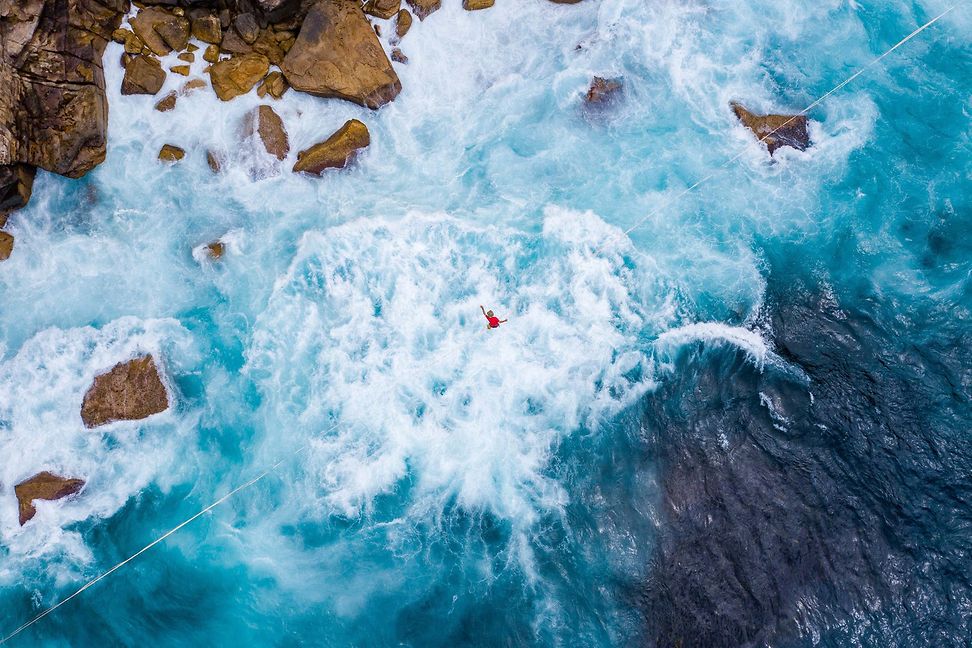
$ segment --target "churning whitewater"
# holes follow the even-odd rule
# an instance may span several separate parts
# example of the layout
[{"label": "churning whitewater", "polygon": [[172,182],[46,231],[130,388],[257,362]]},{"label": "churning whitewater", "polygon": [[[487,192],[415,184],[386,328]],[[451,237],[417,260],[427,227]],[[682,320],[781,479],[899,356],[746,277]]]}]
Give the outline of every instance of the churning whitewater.
[{"label": "churning whitewater", "polygon": [[[972,406],[972,190],[972,6],[964,3],[808,114],[809,146],[769,150],[732,113],[737,100],[760,114],[795,114],[953,3],[948,0],[701,1],[687,0],[501,0],[479,12],[445,0],[402,39],[401,94],[378,110],[290,90],[279,101],[250,92],[226,103],[209,90],[180,95],[172,111],[153,107],[186,79],[170,73],[156,96],[122,94],[124,44],[110,42],[103,58],[109,111],[107,159],[79,180],[38,171],[30,203],[8,219],[17,246],[0,273],[0,639],[271,465],[277,469],[20,633],[4,645],[315,646],[963,646],[972,634]],[[147,418],[88,428],[79,413],[94,379],[121,363],[151,355],[170,407]],[[314,176],[291,172],[298,155],[351,119],[366,123],[372,143],[349,166]],[[35,501],[35,516],[23,524],[15,487],[42,471],[84,479],[80,493]],[[270,102],[288,129],[289,153],[277,160],[240,126],[255,107]],[[585,99],[594,77],[622,81],[617,96],[600,106]],[[187,62],[174,51],[160,59],[207,80],[203,57]],[[157,158],[164,143],[184,148],[185,158],[168,165]],[[668,202],[741,152],[739,159],[692,192]],[[489,331],[479,305],[510,321]],[[388,48],[396,21],[375,18]],[[219,152],[219,174],[208,167],[206,151]]]}]

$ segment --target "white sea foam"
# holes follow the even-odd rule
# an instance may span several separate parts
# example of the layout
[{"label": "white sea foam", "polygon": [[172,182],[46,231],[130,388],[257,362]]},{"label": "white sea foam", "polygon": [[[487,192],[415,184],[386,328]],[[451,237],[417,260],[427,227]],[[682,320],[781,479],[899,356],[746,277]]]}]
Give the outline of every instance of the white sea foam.
[{"label": "white sea foam", "polygon": [[[94,377],[120,362],[151,352],[165,369],[167,357],[177,366],[193,355],[187,333],[175,320],[141,320],[124,317],[101,328],[47,329],[30,338],[13,357],[0,362],[0,455],[5,459],[0,465],[0,535],[9,552],[0,566],[0,583],[11,583],[23,578],[26,569],[46,565],[40,558],[51,561],[47,566],[59,572],[86,562],[91,557],[78,532],[64,529],[72,523],[92,517],[109,517],[149,483],[169,484],[180,469],[174,460],[193,425],[193,417],[170,409],[143,422],[118,422],[92,430],[85,428],[80,416],[81,402]],[[80,495],[57,502],[37,501],[37,516],[21,528],[14,485],[42,471],[50,471],[63,476],[84,479],[87,484]]]}]

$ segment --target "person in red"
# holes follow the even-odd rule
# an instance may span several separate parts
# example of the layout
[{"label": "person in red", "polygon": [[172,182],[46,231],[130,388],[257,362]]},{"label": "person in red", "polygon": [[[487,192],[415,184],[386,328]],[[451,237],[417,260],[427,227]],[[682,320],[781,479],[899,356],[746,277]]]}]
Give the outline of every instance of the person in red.
[{"label": "person in red", "polygon": [[482,305],[480,307],[483,313],[487,320],[487,329],[494,329],[499,328],[499,325],[508,321],[507,319],[501,320],[497,318],[494,314],[492,310],[486,311]]}]

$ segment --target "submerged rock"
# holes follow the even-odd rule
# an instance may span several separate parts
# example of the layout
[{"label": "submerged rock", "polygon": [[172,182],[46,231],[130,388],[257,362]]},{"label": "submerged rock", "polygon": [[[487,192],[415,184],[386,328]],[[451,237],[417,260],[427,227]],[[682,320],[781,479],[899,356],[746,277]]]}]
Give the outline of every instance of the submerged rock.
[{"label": "submerged rock", "polygon": [[214,63],[210,71],[210,75],[214,90],[221,100],[227,101],[248,92],[268,74],[270,62],[263,54],[249,53]]},{"label": "submerged rock", "polygon": [[607,103],[618,97],[623,87],[623,82],[619,79],[610,79],[595,76],[586,95],[586,100],[588,104],[598,104]]},{"label": "submerged rock", "polygon": [[347,122],[326,140],[298,153],[298,160],[293,168],[293,172],[304,172],[319,175],[328,168],[343,168],[355,158],[359,150],[370,145],[370,135],[366,126],[360,121],[353,119]]},{"label": "submerged rock", "polygon": [[808,149],[810,142],[807,117],[802,115],[782,115],[778,114],[758,115],[751,112],[739,103],[734,102],[730,104],[734,113],[744,126],[753,132],[759,140],[765,143],[771,156],[778,149],[784,146],[789,146],[802,151]]},{"label": "submerged rock", "polygon": [[119,363],[108,372],[97,376],[84,397],[81,412],[82,419],[86,427],[92,428],[118,420],[139,420],[164,411],[169,407],[168,396],[153,357],[146,355],[124,363]]},{"label": "submerged rock", "polygon": [[162,161],[173,162],[183,159],[185,155],[185,151],[181,148],[173,145],[165,144],[161,149],[158,155],[158,159]]},{"label": "submerged rock", "polygon": [[225,254],[225,245],[220,241],[215,241],[206,245],[206,252],[212,260],[218,260]]},{"label": "submerged rock", "polygon": [[125,74],[121,86],[121,94],[125,95],[140,94],[154,95],[160,90],[165,81],[166,75],[159,60],[153,56],[147,55],[140,55],[132,58],[125,67]]},{"label": "submerged rock", "polygon": [[394,48],[391,52],[391,60],[403,64],[407,64],[409,59],[399,48]]},{"label": "submerged rock", "polygon": [[0,231],[0,261],[5,261],[11,256],[14,245],[14,237],[10,234],[8,232]]},{"label": "submerged rock", "polygon": [[268,105],[261,105],[247,114],[244,120],[243,131],[245,137],[251,137],[254,133],[258,134],[266,151],[280,160],[284,159],[290,150],[288,136],[282,120],[276,112]]},{"label": "submerged rock", "polygon": [[441,8],[441,0],[407,0],[408,3],[417,17],[421,20],[423,20],[431,14]]},{"label": "submerged rock", "polygon": [[221,170],[221,156],[213,151],[209,150],[207,153],[207,163],[213,173],[219,173]]},{"label": "submerged rock", "polygon": [[64,498],[79,492],[86,483],[80,479],[64,478],[45,471],[37,474],[13,487],[18,500],[19,510],[19,522],[22,526],[36,515],[36,509],[32,503],[36,500],[56,500]]},{"label": "submerged rock", "polygon": [[298,90],[319,96],[341,98],[372,108],[376,108],[394,99],[401,90],[401,84],[377,37],[372,29],[357,0],[330,0],[317,2],[305,17],[298,38],[281,65],[281,69],[289,84]]}]

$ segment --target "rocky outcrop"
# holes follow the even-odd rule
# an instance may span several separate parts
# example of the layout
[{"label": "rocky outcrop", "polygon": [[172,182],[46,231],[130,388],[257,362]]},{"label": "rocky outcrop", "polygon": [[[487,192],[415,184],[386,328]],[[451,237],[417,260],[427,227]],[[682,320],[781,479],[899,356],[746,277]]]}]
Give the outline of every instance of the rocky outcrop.
[{"label": "rocky outcrop", "polygon": [[0,261],[5,261],[11,256],[14,244],[14,237],[10,234],[8,232],[0,231]]},{"label": "rocky outcrop", "polygon": [[267,152],[280,160],[284,159],[290,150],[288,136],[282,120],[269,105],[260,105],[245,116],[243,127],[243,137],[249,137],[257,133]]},{"label": "rocky outcrop", "polygon": [[190,23],[185,17],[177,15],[171,11],[158,7],[144,7],[129,21],[135,34],[156,55],[163,56],[174,50],[180,51],[186,48],[190,31]]},{"label": "rocky outcrop", "polygon": [[421,20],[423,20],[431,14],[441,8],[441,0],[407,0],[415,15]]},{"label": "rocky outcrop", "polygon": [[[23,166],[38,167],[69,177],[79,177],[104,160],[106,147],[107,105],[101,59],[111,34],[120,24],[122,13],[128,10],[128,0],[25,0],[0,2],[0,148],[0,190],[6,202],[25,202],[27,184],[22,182]],[[9,181],[11,176],[22,176],[12,185]],[[18,166],[18,170],[3,170],[10,165]]]},{"label": "rocky outcrop", "polygon": [[37,500],[58,500],[79,492],[86,483],[80,479],[64,478],[45,471],[37,474],[30,478],[18,484],[14,488],[19,507],[19,522],[21,526],[34,517],[36,512],[33,502]]},{"label": "rocky outcrop", "polygon": [[362,10],[359,0],[319,0],[310,10],[304,20],[298,37],[280,67],[288,82],[295,89],[319,96],[345,99],[372,108],[376,108],[394,99],[402,89],[400,81]]},{"label": "rocky outcrop", "polygon": [[585,98],[588,104],[603,104],[608,103],[616,99],[621,93],[623,86],[621,79],[610,79],[595,76],[592,81]]},{"label": "rocky outcrop", "polygon": [[32,190],[36,167],[25,164],[11,164],[0,167],[0,228],[5,223],[7,213],[25,206],[29,200]]},{"label": "rocky outcrop", "polygon": [[146,355],[124,363],[119,363],[108,372],[97,376],[84,397],[81,412],[82,419],[86,427],[92,428],[118,420],[139,420],[166,410],[169,406],[167,393],[160,376],[156,363],[151,355]]},{"label": "rocky outcrop", "polygon": [[293,172],[303,172],[319,175],[328,168],[343,168],[355,158],[358,151],[370,145],[370,135],[366,126],[360,121],[353,119],[347,122],[326,140],[298,153],[298,160],[293,168]]},{"label": "rocky outcrop", "polygon": [[121,94],[125,95],[140,94],[146,94],[153,95],[158,93],[165,81],[166,75],[159,60],[152,55],[136,55],[127,63],[121,86]]},{"label": "rocky outcrop", "polygon": [[782,115],[778,114],[758,115],[751,112],[740,104],[735,102],[730,104],[734,113],[744,126],[753,132],[759,140],[765,143],[770,155],[783,146],[789,146],[802,151],[807,149],[810,145],[810,141],[807,118],[802,115]]},{"label": "rocky outcrop", "polygon": [[227,101],[248,92],[268,74],[270,62],[263,54],[248,53],[215,63],[210,70],[210,75],[214,90],[221,100]]}]

